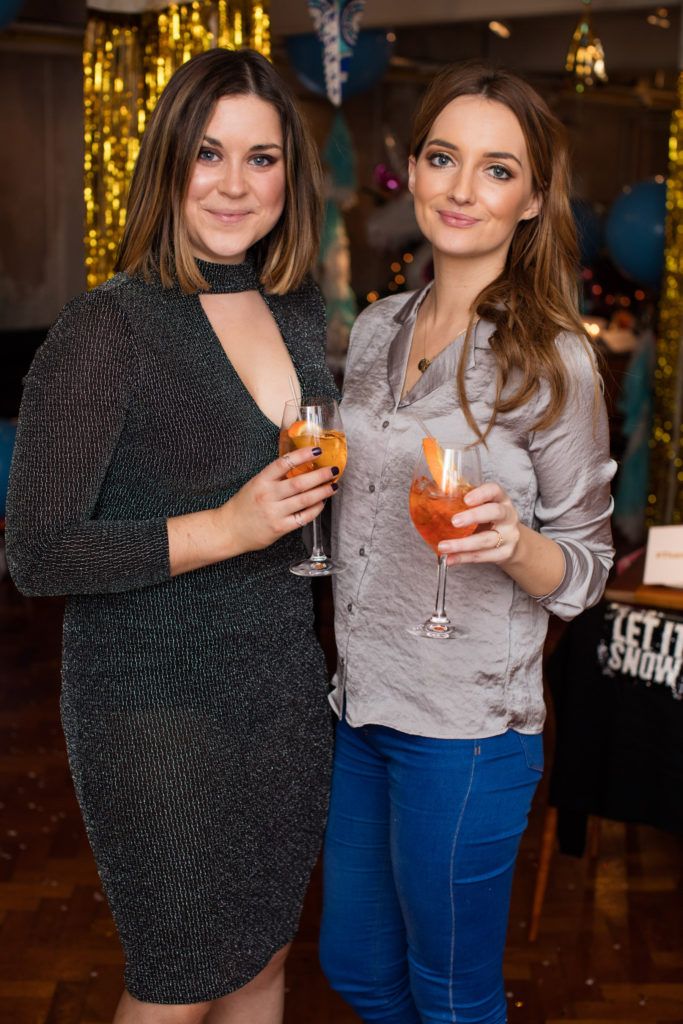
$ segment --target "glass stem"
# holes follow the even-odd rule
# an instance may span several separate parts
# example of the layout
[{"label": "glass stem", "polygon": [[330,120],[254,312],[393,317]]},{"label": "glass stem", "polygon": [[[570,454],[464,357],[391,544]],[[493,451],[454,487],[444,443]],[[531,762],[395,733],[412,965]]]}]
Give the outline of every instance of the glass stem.
[{"label": "glass stem", "polygon": [[320,524],[320,516],[317,516],[312,522],[312,530],[313,534],[312,539],[312,549],[310,558],[314,561],[326,561],[327,557],[322,546]]},{"label": "glass stem", "polygon": [[431,621],[438,624],[443,624],[449,622],[446,612],[445,605],[445,599],[447,575],[447,555],[439,556],[438,563],[438,574],[437,593],[435,609]]}]

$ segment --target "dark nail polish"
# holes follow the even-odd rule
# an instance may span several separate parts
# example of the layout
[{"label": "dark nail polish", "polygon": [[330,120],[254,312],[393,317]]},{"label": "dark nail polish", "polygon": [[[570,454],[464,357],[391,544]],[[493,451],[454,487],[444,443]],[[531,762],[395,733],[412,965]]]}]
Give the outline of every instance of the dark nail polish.
[{"label": "dark nail polish", "polygon": [[333,491],[337,491],[340,484],[333,482],[330,485]]},{"label": "dark nail polish", "polygon": [[339,475],[339,471],[340,473],[339,467],[333,466],[331,470],[332,475],[335,476]]},{"label": "dark nail polish", "polygon": [[321,455],[323,450],[319,447],[314,447],[312,450],[312,454],[317,457]]}]

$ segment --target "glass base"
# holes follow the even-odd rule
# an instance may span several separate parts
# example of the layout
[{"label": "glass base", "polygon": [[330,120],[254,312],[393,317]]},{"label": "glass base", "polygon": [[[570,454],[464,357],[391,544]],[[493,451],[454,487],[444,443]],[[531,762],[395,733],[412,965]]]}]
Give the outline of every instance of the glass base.
[{"label": "glass base", "polygon": [[309,578],[330,576],[345,571],[346,566],[338,562],[334,562],[332,558],[318,559],[309,558],[297,563],[292,563],[289,568],[290,572],[296,575]]},{"label": "glass base", "polygon": [[413,636],[431,639],[444,640],[456,639],[464,635],[462,631],[457,629],[449,622],[441,623],[436,623],[428,619],[425,623],[415,626],[407,627],[406,631]]}]

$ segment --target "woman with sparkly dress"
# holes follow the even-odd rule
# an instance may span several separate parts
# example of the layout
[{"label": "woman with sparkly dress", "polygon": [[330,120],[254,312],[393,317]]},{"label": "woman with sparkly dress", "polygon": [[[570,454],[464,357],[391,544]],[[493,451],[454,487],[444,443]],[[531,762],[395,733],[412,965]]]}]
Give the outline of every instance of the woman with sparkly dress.
[{"label": "woman with sparkly dress", "polygon": [[336,489],[334,467],[286,477],[316,453],[309,447],[278,460],[278,429],[291,380],[300,393],[334,396],[336,390],[324,362],[325,323],[322,299],[307,274],[317,251],[319,167],[315,150],[285,86],[267,61],[254,52],[215,50],[197,56],[176,72],[159,100],[146,132],[133,179],[117,277],[67,304],[34,361],[26,382],[9,494],[7,546],[10,569],[19,588],[26,594],[65,594],[62,714],[73,778],[91,845],[126,955],[126,987],[114,1019],[117,1024],[275,1024],[282,1019],[284,958],[298,922],[304,892],[318,852],[326,811],[331,745],[324,659],[314,636],[310,588],[287,567],[302,555],[301,526],[311,521]]}]

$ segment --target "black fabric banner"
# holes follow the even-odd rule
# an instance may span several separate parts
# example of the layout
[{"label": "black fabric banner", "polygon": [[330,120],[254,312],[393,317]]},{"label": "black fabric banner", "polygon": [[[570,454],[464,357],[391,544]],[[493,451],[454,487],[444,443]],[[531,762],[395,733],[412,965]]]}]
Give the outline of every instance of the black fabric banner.
[{"label": "black fabric banner", "polygon": [[598,644],[597,655],[604,676],[631,679],[648,686],[664,687],[675,700],[683,700],[683,616],[650,608],[642,608],[613,603],[608,603],[604,612],[604,634]]},{"label": "black fabric banner", "polygon": [[557,721],[556,748],[550,783],[550,803],[558,807],[558,836],[562,852],[583,855],[587,815],[652,825],[683,835],[683,617],[648,608],[602,603],[571,622],[546,667]]}]

